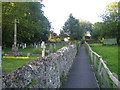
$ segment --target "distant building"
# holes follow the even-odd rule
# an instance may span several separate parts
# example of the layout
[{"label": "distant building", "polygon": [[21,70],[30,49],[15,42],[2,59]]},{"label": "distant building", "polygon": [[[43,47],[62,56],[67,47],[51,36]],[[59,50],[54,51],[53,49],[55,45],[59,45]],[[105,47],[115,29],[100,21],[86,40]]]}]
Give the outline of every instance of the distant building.
[{"label": "distant building", "polygon": [[63,41],[68,42],[70,39],[70,37],[68,37],[63,39],[65,40]]},{"label": "distant building", "polygon": [[84,32],[83,40],[87,40],[91,39],[91,38],[90,34],[85,34]]}]

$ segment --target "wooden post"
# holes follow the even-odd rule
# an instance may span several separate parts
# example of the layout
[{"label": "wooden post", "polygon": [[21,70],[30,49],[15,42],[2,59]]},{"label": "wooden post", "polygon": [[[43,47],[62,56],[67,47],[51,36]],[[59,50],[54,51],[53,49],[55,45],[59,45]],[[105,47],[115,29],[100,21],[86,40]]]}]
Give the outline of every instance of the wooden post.
[{"label": "wooden post", "polygon": [[[103,81],[105,88],[110,88],[110,84],[108,79],[107,76],[106,69],[104,68],[103,72],[103,76],[104,80]],[[107,64],[105,60],[104,62],[106,64]]]},{"label": "wooden post", "polygon": [[97,68],[96,65],[96,53],[94,56],[94,64],[95,70]]},{"label": "wooden post", "polygon": [[[118,80],[118,75],[117,74],[113,72],[113,74],[112,72],[113,76],[117,78]],[[117,88],[114,82],[113,83],[113,88],[116,88]],[[116,89],[114,89],[114,90],[115,90]]]},{"label": "wooden post", "polygon": [[90,54],[90,48],[88,46],[87,44],[87,46],[89,51],[89,56]]},{"label": "wooden post", "polygon": [[103,80],[104,88],[107,88],[106,81],[107,83],[106,71],[104,67],[103,72]]},{"label": "wooden post", "polygon": [[93,54],[91,50],[91,61],[93,65]]},{"label": "wooden post", "polygon": [[99,62],[98,73],[98,78],[100,74],[101,65],[101,61]]}]

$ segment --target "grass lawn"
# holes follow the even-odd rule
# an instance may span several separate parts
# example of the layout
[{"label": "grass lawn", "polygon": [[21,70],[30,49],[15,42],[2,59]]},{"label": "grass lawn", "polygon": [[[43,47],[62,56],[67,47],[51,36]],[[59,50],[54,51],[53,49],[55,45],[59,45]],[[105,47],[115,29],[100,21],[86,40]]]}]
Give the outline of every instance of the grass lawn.
[{"label": "grass lawn", "polygon": [[[94,51],[100,55],[102,56],[103,60],[107,62],[107,65],[111,72],[113,72],[117,74],[118,76],[118,46],[102,46],[102,44],[90,44],[91,47],[93,51]],[[119,68],[120,70],[120,67]],[[119,74],[120,76],[120,73]]]},{"label": "grass lawn", "polygon": [[28,61],[31,60],[33,61],[34,60],[38,57],[36,56],[30,56],[30,57],[26,59],[27,58],[18,58],[20,59],[14,58],[2,58],[3,62],[2,60],[2,66],[3,72],[4,70],[7,74],[8,73],[12,71],[15,70],[19,67],[23,65],[27,65]]},{"label": "grass lawn", "polygon": [[[31,60],[33,61],[34,60],[38,57],[41,57],[39,56],[31,56],[28,58],[20,58],[8,57],[10,58],[6,57],[2,57],[2,68],[4,72],[9,73],[14,70],[15,70],[19,67],[23,65],[27,65],[28,61]],[[41,54],[42,50],[41,51],[41,47],[36,48],[32,47],[28,47],[24,49],[20,48],[19,49],[18,48],[19,52],[25,53],[28,53]],[[57,46],[56,44],[56,49],[55,49],[53,44],[53,52],[57,52],[56,51],[66,45],[62,45],[58,44]],[[4,53],[2,56],[6,53],[10,52],[11,50],[11,48],[5,48],[7,49],[3,49]],[[46,51],[45,55],[47,56],[48,55],[48,51],[50,46],[48,45],[47,44],[46,49],[45,53]]]}]

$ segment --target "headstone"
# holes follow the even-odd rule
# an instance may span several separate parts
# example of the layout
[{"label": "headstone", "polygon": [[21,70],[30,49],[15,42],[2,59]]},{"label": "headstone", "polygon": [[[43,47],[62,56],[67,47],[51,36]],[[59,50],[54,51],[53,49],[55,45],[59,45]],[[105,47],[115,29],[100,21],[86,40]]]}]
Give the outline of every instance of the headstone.
[{"label": "headstone", "polygon": [[22,47],[22,44],[20,44],[20,47]]},{"label": "headstone", "polygon": [[33,47],[33,44],[31,44],[31,47]]},{"label": "headstone", "polygon": [[37,45],[34,47],[37,48]]},{"label": "headstone", "polygon": [[24,45],[24,48],[26,48],[26,42]]},{"label": "headstone", "polygon": [[45,47],[46,49],[45,42],[43,40],[41,44],[42,52],[42,57],[45,57]]},{"label": "headstone", "polygon": [[38,42],[38,46],[40,46],[40,42]]},{"label": "headstone", "polygon": [[25,47],[23,43],[22,45],[22,49],[26,48]]},{"label": "headstone", "polygon": [[53,52],[52,48],[52,44],[50,44],[49,53],[49,54]]},{"label": "headstone", "polygon": [[27,53],[27,57],[30,57],[30,53]]},{"label": "headstone", "polygon": [[13,43],[12,48],[12,52],[18,52],[18,48],[16,47],[15,46]]},{"label": "headstone", "polygon": [[17,44],[17,47],[19,47],[19,44]]},{"label": "headstone", "polygon": [[36,47],[36,43],[34,43],[34,47]]}]

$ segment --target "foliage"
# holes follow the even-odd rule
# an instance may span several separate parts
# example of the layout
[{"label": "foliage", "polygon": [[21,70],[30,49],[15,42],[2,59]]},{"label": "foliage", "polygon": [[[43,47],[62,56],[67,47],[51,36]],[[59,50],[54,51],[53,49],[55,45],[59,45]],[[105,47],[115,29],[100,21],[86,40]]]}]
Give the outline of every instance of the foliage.
[{"label": "foliage", "polygon": [[60,37],[65,37],[63,38],[68,37],[70,37],[71,40],[80,40],[82,37],[82,33],[80,32],[82,32],[80,28],[79,20],[75,19],[72,15],[71,13],[68,19],[65,23],[63,27],[63,30],[60,31]]},{"label": "foliage", "polygon": [[102,33],[103,25],[103,23],[101,22],[96,22],[93,26],[91,35],[93,39],[94,38],[95,40],[99,40],[97,39],[102,38],[104,30]]},{"label": "foliage", "polygon": [[67,75],[66,77],[63,70],[62,75],[60,78],[60,82],[61,80],[62,85],[66,83],[65,82],[67,78]]},{"label": "foliage", "polygon": [[62,39],[66,37],[70,37],[71,40],[81,40],[84,34],[91,33],[92,31],[92,24],[91,23],[87,21],[83,21],[75,18],[76,17],[71,16],[73,15],[71,13],[68,19],[65,23],[62,30],[60,30],[60,36]]},{"label": "foliage", "polygon": [[96,40],[104,38],[102,37],[107,38],[116,38],[117,39],[117,43],[118,43],[120,36],[118,32],[119,31],[118,28],[119,19],[118,21],[119,18],[118,7],[118,2],[113,2],[109,4],[106,9],[105,13],[102,15],[100,16],[103,18],[103,22],[98,22],[93,25],[92,38],[93,38]]},{"label": "foliage", "polygon": [[85,21],[79,20],[80,28],[82,30],[82,34],[85,35],[88,33],[92,33],[92,23],[88,21]]},{"label": "foliage", "polygon": [[20,43],[27,43],[40,42],[42,40],[47,41],[48,39],[49,32],[50,28],[50,23],[46,17],[44,15],[43,11],[41,10],[43,5],[38,2],[3,2],[2,5],[2,25],[3,35],[2,33],[3,46],[5,46],[10,47],[13,43],[14,26],[14,24],[12,23],[16,17],[17,20],[19,20],[19,24],[17,24],[17,42]]}]

